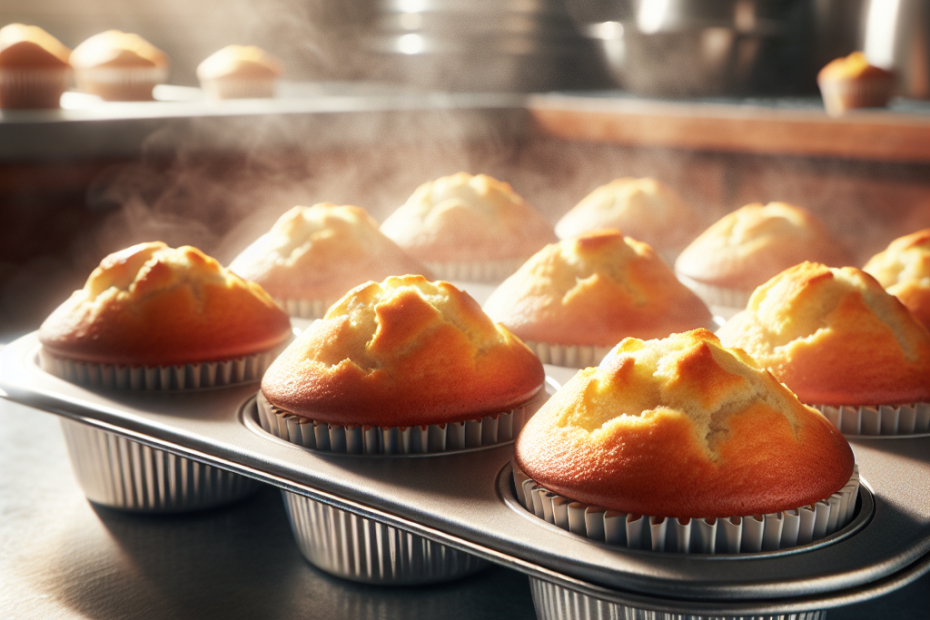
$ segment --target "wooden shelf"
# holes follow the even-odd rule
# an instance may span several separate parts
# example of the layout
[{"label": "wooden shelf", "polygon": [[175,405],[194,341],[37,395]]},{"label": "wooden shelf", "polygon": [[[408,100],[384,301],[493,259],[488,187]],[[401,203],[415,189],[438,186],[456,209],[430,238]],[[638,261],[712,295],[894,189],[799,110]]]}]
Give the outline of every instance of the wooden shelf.
[{"label": "wooden shelf", "polygon": [[831,118],[812,100],[811,105],[782,106],[736,102],[679,102],[630,98],[575,95],[534,95],[528,98],[527,107],[534,130],[546,136],[567,140],[597,142],[633,146],[676,148],[694,150],[908,162],[930,162],[930,105],[911,111],[888,109],[858,110],[840,118]]}]

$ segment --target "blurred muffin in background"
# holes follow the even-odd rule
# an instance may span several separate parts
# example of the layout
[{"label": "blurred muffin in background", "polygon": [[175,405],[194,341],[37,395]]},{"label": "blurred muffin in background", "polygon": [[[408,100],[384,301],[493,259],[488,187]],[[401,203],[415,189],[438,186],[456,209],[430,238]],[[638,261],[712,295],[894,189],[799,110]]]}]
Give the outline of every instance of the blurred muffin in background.
[{"label": "blurred muffin in background", "polygon": [[902,302],[922,324],[930,328],[930,227],[899,238],[891,242],[887,249],[875,255],[866,263],[863,270],[875,277],[884,288]]},{"label": "blurred muffin in background", "polygon": [[619,229],[626,235],[649,244],[667,263],[672,264],[680,251],[694,236],[694,230],[700,226],[700,218],[698,212],[675,192],[655,179],[623,177],[597,188],[584,198],[557,222],[554,230],[560,239],[575,237],[587,231],[606,228]]},{"label": "blurred muffin in background", "polygon": [[321,203],[310,207],[296,206],[281,216],[269,232],[261,236],[233,260],[229,268],[238,275],[259,284],[292,316],[304,318],[321,318],[332,304],[351,289],[370,280],[379,282],[390,276],[413,274],[429,276],[429,271],[419,262],[407,254],[379,230],[377,222],[362,208],[355,206],[339,206],[329,203]]},{"label": "blurred muffin in background", "polygon": [[206,96],[211,99],[274,98],[277,81],[283,73],[283,65],[279,59],[257,46],[229,45],[209,56],[197,67],[197,75]]},{"label": "blurred muffin in background", "polygon": [[541,214],[507,184],[484,174],[474,175],[461,172],[422,184],[408,200],[382,223],[380,230],[411,255],[420,260],[440,279],[485,282],[499,282],[516,271],[523,262],[547,244],[556,240],[552,227]]},{"label": "blurred muffin in background", "polygon": [[166,54],[138,35],[114,30],[110,30],[90,37],[75,48],[71,57],[79,90],[96,95],[107,101],[147,101],[153,99],[153,87],[167,80],[169,60]]},{"label": "blurred muffin in background", "polygon": [[759,203],[750,204],[726,215],[707,229],[682,251],[675,263],[675,271],[680,280],[699,295],[708,305],[740,309],[745,307],[754,289],[787,268],[807,260],[838,266],[849,263],[848,253],[832,236],[819,219],[803,208],[780,202],[773,202],[766,205]]},{"label": "blurred muffin in background", "polygon": [[574,367],[596,365],[608,351],[625,337],[649,339],[711,325],[712,317],[704,303],[690,290],[678,281],[670,267],[657,256],[650,246],[630,238],[615,230],[598,230],[549,245],[537,253],[495,290],[483,307],[488,315],[527,343],[543,363]]},{"label": "blurred muffin in background", "polygon": [[70,50],[54,37],[39,27],[13,23],[0,29],[0,108],[11,109],[44,108],[59,108],[62,93],[66,90],[71,74],[71,66],[69,62]]},{"label": "blurred muffin in background", "polygon": [[886,106],[894,89],[895,83],[895,73],[870,64],[864,53],[857,51],[848,56],[831,61],[818,73],[818,82],[827,113],[832,116],[839,116],[851,109]]}]

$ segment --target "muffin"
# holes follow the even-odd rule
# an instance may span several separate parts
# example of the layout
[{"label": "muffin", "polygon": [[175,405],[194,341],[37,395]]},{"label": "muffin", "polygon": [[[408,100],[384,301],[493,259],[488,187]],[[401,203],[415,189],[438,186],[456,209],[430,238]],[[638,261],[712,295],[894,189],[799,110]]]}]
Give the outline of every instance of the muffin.
[{"label": "muffin", "polygon": [[96,95],[107,101],[153,101],[153,87],[167,79],[169,59],[163,52],[138,35],[114,30],[110,30],[90,37],[75,48],[70,57],[79,90]]},{"label": "muffin", "polygon": [[[744,351],[724,348],[710,330],[700,329],[659,340],[624,339],[596,368],[583,369],[548,401],[523,429],[515,445],[515,468],[518,493],[531,511],[539,502],[550,502],[548,513],[562,527],[606,542],[656,550],[711,553],[767,550],[795,546],[832,532],[815,529],[815,511],[831,513],[838,530],[853,516],[857,478],[852,451],[843,436],[817,411],[804,405],[768,372],[758,368]],[[774,539],[764,534],[769,519],[785,523]]]},{"label": "muffin", "polygon": [[[136,245],[106,257],[85,284],[47,318],[38,331],[40,366],[49,373],[96,390],[187,390],[258,380],[280,346],[292,336],[288,317],[260,287],[224,270],[216,261],[191,246],[173,249],[158,241]],[[95,503],[126,510],[172,512],[209,508],[235,501],[261,487],[252,480],[62,418],[62,423],[76,475],[88,498]]]},{"label": "muffin", "polygon": [[624,234],[649,244],[670,264],[685,245],[693,238],[695,229],[700,229],[700,219],[696,210],[672,190],[654,179],[623,177],[597,188],[583,199],[557,222],[554,230],[560,239],[567,239],[592,230],[610,228],[622,230]]},{"label": "muffin", "polygon": [[617,230],[599,230],[547,246],[536,254],[494,291],[483,307],[488,315],[527,343],[537,354],[543,363],[581,367],[595,364],[615,345],[627,336],[648,339],[711,325],[712,317],[704,303],[691,291],[677,280],[673,272],[655,253],[649,245],[624,236]]},{"label": "muffin", "polygon": [[[265,375],[257,400],[259,420],[266,432],[311,449],[360,455],[399,455],[454,451],[511,441],[543,395],[543,367],[529,349],[502,327],[493,324],[471,297],[446,282],[430,282],[420,276],[408,275],[365,284],[350,291],[285,350]],[[394,585],[428,583],[461,577],[486,566],[486,561],[287,491],[283,492],[295,538],[307,559],[323,570],[352,580]],[[378,529],[379,536],[366,533]]]},{"label": "muffin", "polygon": [[277,82],[283,71],[282,63],[275,57],[259,47],[253,46],[229,45],[209,56],[197,67],[197,73],[201,86],[207,97],[212,99],[273,98]]},{"label": "muffin", "polygon": [[924,229],[895,240],[883,251],[872,257],[862,269],[877,279],[880,284],[891,294],[898,298],[924,326],[930,328],[930,229]]},{"label": "muffin", "polygon": [[71,75],[70,50],[41,28],[19,24],[10,24],[0,29],[0,108],[8,109],[27,108],[59,108],[61,96],[66,89]]},{"label": "muffin", "polygon": [[363,209],[355,206],[339,206],[329,203],[321,203],[311,207],[297,206],[282,215],[268,233],[264,234],[234,259],[228,268],[244,278],[257,282],[292,316],[306,318],[321,318],[332,304],[352,288],[370,280],[381,281],[389,276],[410,274],[429,275],[429,271],[379,231],[377,222]]},{"label": "muffin", "polygon": [[818,75],[818,82],[827,113],[832,116],[840,116],[850,109],[886,106],[894,89],[895,83],[895,76],[893,72],[870,64],[864,53],[857,51],[846,57],[835,59],[822,68]]},{"label": "muffin", "polygon": [[680,254],[675,264],[675,271],[681,281],[692,289],[709,305],[743,309],[755,288],[785,269],[806,260],[816,261],[831,265],[844,265],[848,260],[847,253],[829,233],[819,219],[805,209],[784,203],[774,202],[764,206],[760,203],[749,204],[725,216],[702,233]]},{"label": "muffin", "polygon": [[873,277],[858,269],[847,267],[839,269],[813,263],[803,263],[787,270],[768,281],[754,292],[746,310],[733,317],[718,333],[725,346],[741,347],[798,395],[801,401],[818,408],[845,433],[892,433],[925,432],[930,424],[930,334],[894,296],[887,293]]},{"label": "muffin", "polygon": [[440,278],[487,282],[499,282],[514,272],[523,262],[546,244],[556,240],[551,225],[507,184],[483,174],[475,176],[461,172],[421,185],[408,200],[382,223],[381,230],[411,255],[421,261]]}]

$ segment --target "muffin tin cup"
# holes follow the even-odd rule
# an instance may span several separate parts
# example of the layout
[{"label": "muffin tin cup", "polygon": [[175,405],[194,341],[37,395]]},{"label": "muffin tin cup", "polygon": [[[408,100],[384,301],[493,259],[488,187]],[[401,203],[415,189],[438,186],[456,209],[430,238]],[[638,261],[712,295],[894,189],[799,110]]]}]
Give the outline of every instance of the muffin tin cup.
[{"label": "muffin tin cup", "polygon": [[903,436],[930,433],[930,403],[913,403],[901,405],[853,406],[809,405],[818,410],[839,430],[845,435],[854,436]]},{"label": "muffin tin cup", "polygon": [[513,463],[513,476],[516,493],[524,508],[547,522],[571,532],[597,541],[628,548],[663,552],[701,554],[718,554],[755,553],[789,548],[820,540],[842,529],[853,520],[859,486],[858,465],[848,481],[839,491],[810,505],[765,515],[733,516],[724,518],[684,519],[630,514],[585,504],[549,491],[528,477]]},{"label": "muffin tin cup", "polygon": [[424,264],[433,275],[435,280],[456,280],[466,282],[500,283],[519,269],[526,260],[524,257],[504,260],[490,261],[456,262],[432,262],[424,261]]},{"label": "muffin tin cup", "polygon": [[894,88],[894,79],[868,80],[856,81],[851,80],[823,80],[818,83],[825,109],[828,115],[836,117],[842,115],[849,110],[859,108],[882,107],[886,106]]},{"label": "muffin tin cup", "polygon": [[67,87],[71,77],[71,68],[48,69],[34,68],[29,69],[1,68],[0,73],[0,108],[13,109],[46,108],[60,108],[60,99]]},{"label": "muffin tin cup", "polygon": [[706,284],[695,280],[676,271],[675,275],[679,281],[690,289],[703,301],[709,306],[728,308],[742,310],[746,308],[754,289],[740,289],[720,287]]},{"label": "muffin tin cup", "polygon": [[320,319],[324,317],[328,309],[337,300],[307,299],[285,299],[275,298],[275,301],[289,316],[306,319]]},{"label": "muffin tin cup", "polygon": [[[136,512],[180,512],[201,510],[233,503],[257,491],[262,484],[245,477],[133,441],[102,430],[95,429],[63,419],[62,426],[76,478],[90,501],[107,507]],[[228,361],[157,367],[137,367],[79,362],[55,356],[40,347],[38,354],[39,366],[50,374],[90,389],[144,392],[180,391],[224,386],[257,381],[277,355],[278,349]]]},{"label": "muffin tin cup", "polygon": [[212,100],[245,99],[256,98],[263,99],[274,98],[277,79],[259,78],[222,78],[220,79],[201,80],[201,87],[207,97]]},{"label": "muffin tin cup", "polygon": [[643,609],[599,598],[571,588],[530,576],[529,581],[538,620],[733,620],[824,620],[828,613],[824,610],[790,613],[739,615],[704,615],[688,613],[655,611]]},{"label": "muffin tin cup", "polygon": [[[296,493],[282,491],[292,530],[301,552],[315,566],[334,575],[358,582],[385,585],[420,585],[453,580],[469,575],[490,565],[488,561],[425,538],[325,504]],[[406,455],[446,453],[512,441],[532,414],[539,400],[535,398],[524,406],[475,420],[417,427],[353,427],[317,422],[284,411],[274,406],[259,391],[256,401],[259,423],[263,430],[281,439],[314,450],[353,455]]]}]

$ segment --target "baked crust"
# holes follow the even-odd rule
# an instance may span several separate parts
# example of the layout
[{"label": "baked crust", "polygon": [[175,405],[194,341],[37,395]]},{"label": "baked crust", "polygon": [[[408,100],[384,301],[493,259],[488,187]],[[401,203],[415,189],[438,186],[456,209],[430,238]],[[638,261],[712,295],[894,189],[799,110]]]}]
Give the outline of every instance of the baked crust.
[{"label": "baked crust", "polygon": [[551,245],[538,252],[493,292],[483,307],[490,317],[524,340],[570,345],[613,346],[625,337],[654,338],[709,325],[712,317],[705,304],[691,291],[677,280],[673,272],[648,245],[625,236],[618,230],[598,230]]},{"label": "baked crust", "polygon": [[555,231],[560,239],[568,239],[589,231],[606,228],[619,229],[623,234],[657,247],[679,248],[692,239],[700,220],[696,211],[671,189],[652,178],[622,177],[595,189],[562,217],[555,226]]},{"label": "baked crust", "polygon": [[845,57],[835,59],[823,67],[818,73],[818,80],[833,80],[850,79],[854,80],[871,79],[894,80],[894,72],[870,64],[864,53],[860,51],[855,51]]},{"label": "baked crust", "polygon": [[930,227],[899,238],[891,242],[887,249],[875,255],[868,261],[863,270],[874,276],[885,289],[900,300],[924,326],[930,328]]},{"label": "baked crust", "polygon": [[744,348],[761,366],[768,368],[806,403],[837,406],[888,405],[930,401],[930,334],[896,298],[886,292],[872,276],[856,268],[829,268],[821,264],[803,263],[787,270],[755,290],[746,309],[728,321],[718,333],[724,345]]},{"label": "baked crust", "polygon": [[337,300],[352,288],[370,280],[381,281],[389,276],[410,274],[429,275],[428,270],[380,232],[377,222],[362,208],[354,206],[339,206],[329,203],[321,203],[311,207],[297,206],[282,215],[269,232],[259,238],[234,259],[229,268],[244,278],[257,282],[270,294],[279,299]]},{"label": "baked crust", "polygon": [[52,354],[78,361],[137,366],[163,366],[226,360],[270,350],[286,341],[291,335],[290,319],[257,284],[243,280],[197,249],[189,246],[173,249],[160,242],[147,242],[107,256],[89,277],[83,289],[77,291],[48,317],[39,329],[39,341]]},{"label": "baked crust", "polygon": [[54,37],[40,27],[14,23],[0,28],[0,69],[7,68],[29,68],[60,69],[70,67],[69,60],[71,51]]},{"label": "baked crust", "polygon": [[123,32],[116,30],[109,30],[90,37],[75,48],[71,55],[71,63],[77,69],[108,67],[151,67],[166,68],[169,63],[167,55],[137,34]]},{"label": "baked crust", "polygon": [[421,276],[388,277],[383,283],[371,282],[353,289],[287,348],[269,368],[262,382],[262,392],[274,406],[314,420],[342,425],[401,426],[421,426],[476,419],[522,405],[543,389],[544,371],[536,356],[505,328],[495,325],[483,312],[475,300],[445,281],[430,282]]},{"label": "baked crust", "polygon": [[256,46],[229,45],[212,54],[199,64],[197,68],[197,77],[202,80],[209,80],[227,78],[271,79],[279,77],[283,72],[283,66],[280,60],[271,54]]},{"label": "baked crust", "polygon": [[434,261],[446,262],[527,258],[546,244],[556,240],[552,227],[547,221],[507,184],[483,174],[475,176],[462,172],[422,184],[406,202],[382,223],[381,231],[417,259],[426,262]]},{"label": "baked crust", "polygon": [[723,217],[707,229],[682,251],[675,264],[676,271],[698,282],[725,288],[751,290],[788,268],[806,260],[837,266],[848,263],[847,253],[827,231],[819,219],[805,209],[784,203],[772,202],[764,206],[760,203],[749,204]]},{"label": "baked crust", "polygon": [[810,504],[842,488],[853,472],[853,455],[846,440],[819,412],[803,405],[767,371],[758,369],[743,351],[724,349],[712,332],[702,329],[653,341],[626,339],[597,367],[583,370],[550,399],[527,424],[515,443],[515,460],[521,469],[544,488],[587,504],[634,514],[686,518],[744,516],[776,512]]}]

